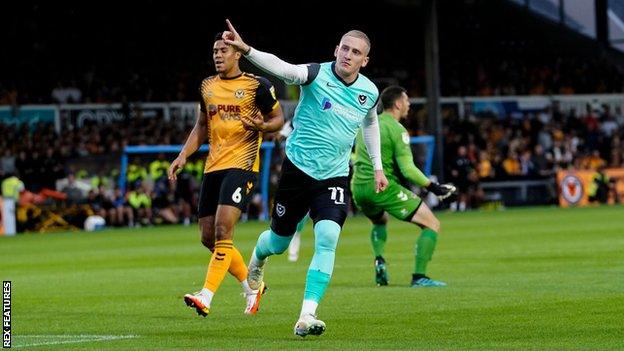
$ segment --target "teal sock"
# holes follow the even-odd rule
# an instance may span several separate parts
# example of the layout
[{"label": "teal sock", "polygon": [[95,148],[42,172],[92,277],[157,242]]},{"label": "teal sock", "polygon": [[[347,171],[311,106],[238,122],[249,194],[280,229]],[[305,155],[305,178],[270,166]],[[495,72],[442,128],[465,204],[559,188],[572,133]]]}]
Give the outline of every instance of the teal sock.
[{"label": "teal sock", "polygon": [[286,237],[278,235],[271,230],[265,230],[259,237],[257,243],[255,247],[254,252],[255,257],[259,260],[263,260],[267,257],[276,254],[280,254],[284,252],[288,247],[293,235]]},{"label": "teal sock", "polygon": [[379,225],[375,224],[372,228],[371,233],[371,240],[375,257],[383,256],[387,237],[387,229],[386,225]]},{"label": "teal sock", "polygon": [[308,270],[306,278],[306,283],[304,295],[304,300],[312,300],[319,303],[323,296],[331,278],[331,275],[320,271],[314,270]]},{"label": "teal sock", "polygon": [[333,270],[335,258],[335,252],[341,228],[336,222],[329,220],[321,220],[314,226],[315,240],[315,252],[307,274],[305,291],[304,296],[304,300],[312,300],[318,303],[322,298],[329,283]]},{"label": "teal sock", "polygon": [[307,214],[298,224],[296,230],[296,232],[300,233],[302,231],[309,219],[309,217]]},{"label": "teal sock", "polygon": [[431,260],[437,241],[437,233],[430,228],[423,229],[419,238],[417,242],[416,249],[416,255],[415,274],[426,274],[427,263]]}]

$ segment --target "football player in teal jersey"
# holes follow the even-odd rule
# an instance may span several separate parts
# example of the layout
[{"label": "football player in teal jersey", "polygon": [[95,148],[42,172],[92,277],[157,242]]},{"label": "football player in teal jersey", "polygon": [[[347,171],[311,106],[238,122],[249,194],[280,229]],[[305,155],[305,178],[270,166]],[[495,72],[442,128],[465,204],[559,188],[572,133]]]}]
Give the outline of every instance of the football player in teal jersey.
[{"label": "football player in teal jersey", "polygon": [[440,184],[431,181],[414,165],[409,134],[399,121],[408,115],[410,104],[405,89],[398,86],[390,86],[383,91],[380,97],[384,112],[379,115],[379,126],[381,138],[381,156],[384,171],[389,182],[387,189],[382,193],[374,193],[374,185],[370,180],[373,172],[373,168],[361,134],[356,138],[354,172],[351,182],[353,198],[357,206],[372,222],[371,240],[375,257],[376,284],[381,285],[388,285],[388,279],[385,260],[383,256],[387,235],[386,225],[389,214],[398,219],[416,224],[422,228],[415,250],[415,268],[411,283],[411,287],[438,287],[447,285],[442,282],[430,279],[426,274],[427,265],[432,257],[440,230],[440,222],[422,200],[409,189],[402,185],[404,180],[430,191],[442,199],[450,196],[456,191],[454,186],[449,184]]},{"label": "football player in teal jersey", "polygon": [[287,83],[301,86],[301,94],[292,122],[293,130],[286,142],[286,153],[275,198],[270,229],[260,235],[250,259],[248,281],[251,287],[258,286],[262,283],[264,270],[268,256],[283,253],[288,247],[298,224],[308,212],[314,224],[315,246],[314,254],[307,273],[305,290],[300,316],[294,328],[295,334],[301,336],[323,334],[326,324],[316,317],[316,311],[332,275],[338,238],[347,215],[347,205],[349,201],[349,189],[348,178],[350,154],[358,130],[362,127],[364,140],[374,169],[372,174],[375,192],[383,191],[387,184],[380,157],[380,145],[376,108],[379,93],[375,85],[359,71],[369,62],[370,41],[364,32],[352,30],[343,35],[334,52],[335,60],[331,62],[295,65],[285,62],[274,55],[252,48],[244,42],[231,23],[227,21],[229,31],[223,33],[224,42],[240,50],[250,62]]}]

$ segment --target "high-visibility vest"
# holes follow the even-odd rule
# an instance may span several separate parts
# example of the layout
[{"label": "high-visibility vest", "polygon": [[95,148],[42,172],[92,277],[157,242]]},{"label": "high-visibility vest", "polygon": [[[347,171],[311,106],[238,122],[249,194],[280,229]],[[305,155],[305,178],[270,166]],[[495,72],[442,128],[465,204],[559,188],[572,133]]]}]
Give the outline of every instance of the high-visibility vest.
[{"label": "high-visibility vest", "polygon": [[11,198],[17,200],[19,199],[19,194],[24,188],[24,183],[16,177],[12,176],[4,180],[1,185],[2,195],[5,198]]}]

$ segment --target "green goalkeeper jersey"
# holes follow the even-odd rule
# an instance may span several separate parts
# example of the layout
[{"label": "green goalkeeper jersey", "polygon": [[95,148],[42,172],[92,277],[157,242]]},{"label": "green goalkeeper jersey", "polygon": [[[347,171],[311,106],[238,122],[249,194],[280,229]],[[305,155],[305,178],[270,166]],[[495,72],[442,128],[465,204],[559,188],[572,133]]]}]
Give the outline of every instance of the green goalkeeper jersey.
[{"label": "green goalkeeper jersey", "polygon": [[[419,186],[426,186],[429,182],[428,178],[414,165],[409,135],[406,129],[391,115],[386,113],[382,113],[378,117],[380,133],[382,163],[385,174],[389,182],[401,183],[400,179],[406,179],[412,183]],[[368,153],[363,138],[361,128],[356,138],[353,183],[358,184],[372,182],[374,178],[373,166]]]}]

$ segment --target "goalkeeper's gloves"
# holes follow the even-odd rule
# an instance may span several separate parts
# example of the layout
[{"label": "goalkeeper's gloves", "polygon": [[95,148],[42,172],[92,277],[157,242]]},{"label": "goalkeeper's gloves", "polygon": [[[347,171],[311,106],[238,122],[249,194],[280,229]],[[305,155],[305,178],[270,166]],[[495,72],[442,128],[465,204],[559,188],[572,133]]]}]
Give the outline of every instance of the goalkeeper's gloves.
[{"label": "goalkeeper's gloves", "polygon": [[436,182],[432,182],[425,188],[429,191],[436,195],[440,201],[444,200],[457,193],[457,189],[454,185],[450,183],[444,184],[440,184]]}]

